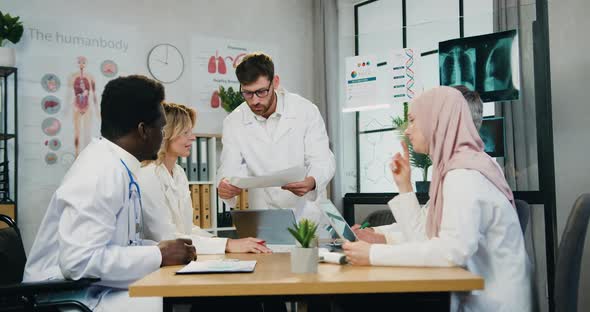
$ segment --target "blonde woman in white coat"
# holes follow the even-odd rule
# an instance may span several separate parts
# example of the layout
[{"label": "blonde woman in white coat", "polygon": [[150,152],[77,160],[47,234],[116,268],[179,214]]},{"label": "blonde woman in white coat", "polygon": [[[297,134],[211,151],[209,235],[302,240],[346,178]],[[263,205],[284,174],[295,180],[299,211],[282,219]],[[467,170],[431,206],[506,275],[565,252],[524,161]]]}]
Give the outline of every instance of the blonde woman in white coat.
[{"label": "blonde woman in white coat", "polygon": [[192,224],[192,204],[189,187],[188,180],[184,171],[176,162],[179,157],[187,157],[190,153],[190,149],[195,136],[192,132],[196,119],[195,111],[183,105],[168,103],[163,104],[167,122],[164,131],[164,139],[156,160],[144,162],[138,176],[139,183],[142,189],[144,221],[144,234],[146,238],[157,241],[181,237],[190,237],[197,250],[197,254],[222,254],[226,252],[243,253],[249,252],[256,253],[265,253],[272,252],[258,239],[254,238],[232,239],[213,237],[210,233]]}]

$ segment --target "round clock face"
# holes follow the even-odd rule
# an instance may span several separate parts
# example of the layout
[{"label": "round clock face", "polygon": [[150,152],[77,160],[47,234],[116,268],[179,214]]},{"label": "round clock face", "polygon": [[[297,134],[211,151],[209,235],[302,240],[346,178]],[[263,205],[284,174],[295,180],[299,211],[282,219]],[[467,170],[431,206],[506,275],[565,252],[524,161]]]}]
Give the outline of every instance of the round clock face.
[{"label": "round clock face", "polygon": [[184,70],[184,60],[182,55],[178,49],[174,46],[169,44],[158,44],[149,52],[148,59],[148,69],[153,77],[163,83],[171,83],[179,79]]}]

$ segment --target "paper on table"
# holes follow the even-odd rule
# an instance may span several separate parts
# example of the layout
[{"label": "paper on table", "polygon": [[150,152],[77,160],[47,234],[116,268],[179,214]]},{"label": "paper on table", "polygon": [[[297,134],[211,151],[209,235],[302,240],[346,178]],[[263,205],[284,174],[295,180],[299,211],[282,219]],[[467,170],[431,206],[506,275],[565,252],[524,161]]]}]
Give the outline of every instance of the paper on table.
[{"label": "paper on table", "polygon": [[219,260],[193,261],[175,273],[178,274],[185,274],[208,273],[234,273],[253,272],[257,262],[256,260],[248,261],[234,261],[226,259]]},{"label": "paper on table", "polygon": [[233,185],[243,189],[255,188],[274,187],[278,187],[283,186],[289,183],[303,181],[306,175],[305,168],[301,167],[292,167],[287,169],[275,172],[265,176],[247,177],[232,177],[228,178],[229,182]]}]

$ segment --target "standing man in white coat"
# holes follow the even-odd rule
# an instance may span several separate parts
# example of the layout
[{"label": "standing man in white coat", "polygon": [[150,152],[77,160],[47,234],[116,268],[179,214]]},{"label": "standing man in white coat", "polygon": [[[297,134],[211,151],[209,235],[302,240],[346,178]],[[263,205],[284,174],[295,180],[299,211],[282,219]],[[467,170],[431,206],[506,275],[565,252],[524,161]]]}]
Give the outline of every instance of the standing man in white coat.
[{"label": "standing man in white coat", "polygon": [[236,69],[236,75],[240,83],[241,93],[246,100],[225,118],[223,125],[223,148],[218,175],[218,194],[229,206],[234,207],[236,198],[240,193],[241,189],[229,183],[226,178],[237,176],[259,176],[296,166],[304,167],[307,174],[303,181],[290,183],[281,187],[249,189],[249,206],[254,209],[269,209],[294,208],[297,218],[308,218],[319,222],[321,214],[316,203],[325,193],[325,189],[335,172],[335,158],[329,147],[329,142],[324,123],[317,106],[300,96],[289,92],[279,86],[279,76],[275,74],[273,61],[268,55],[261,53],[253,53],[244,57]]},{"label": "standing man in white coat", "polygon": [[126,289],[130,283],[156,270],[161,266],[184,264],[196,258],[196,251],[190,239],[183,239],[155,242],[143,240],[141,192],[136,181],[136,175],[140,167],[140,160],[156,159],[162,140],[162,130],[166,123],[161,104],[164,98],[164,88],[160,83],[142,76],[128,76],[112,80],[105,86],[101,103],[101,138],[93,140],[82,152],[75,161],[52,198],[29,255],[24,274],[24,282],[58,279],[100,278],[100,282],[86,289],[73,292],[49,294],[40,301],[66,299],[81,301],[94,311],[162,311],[162,298],[130,298]]}]

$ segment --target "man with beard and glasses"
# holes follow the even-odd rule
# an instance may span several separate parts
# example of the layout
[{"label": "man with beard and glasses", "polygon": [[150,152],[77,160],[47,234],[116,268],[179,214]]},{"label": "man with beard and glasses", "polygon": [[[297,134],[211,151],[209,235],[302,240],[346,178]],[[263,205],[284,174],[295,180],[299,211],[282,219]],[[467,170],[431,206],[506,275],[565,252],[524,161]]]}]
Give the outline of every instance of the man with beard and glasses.
[{"label": "man with beard and glasses", "polygon": [[306,175],[303,180],[276,187],[249,189],[249,207],[253,209],[294,209],[296,217],[319,221],[321,216],[318,206],[318,201],[325,196],[325,189],[335,172],[335,158],[329,147],[329,142],[323,119],[316,105],[298,95],[287,91],[279,86],[279,76],[274,73],[274,64],[270,56],[263,53],[251,53],[244,57],[236,69],[236,76],[240,83],[240,89],[245,101],[225,118],[223,125],[221,164],[218,171],[218,194],[231,208],[236,206],[236,198],[242,190],[229,182],[228,178],[234,177],[262,176],[293,167],[304,167]]}]

